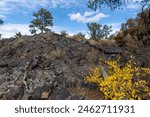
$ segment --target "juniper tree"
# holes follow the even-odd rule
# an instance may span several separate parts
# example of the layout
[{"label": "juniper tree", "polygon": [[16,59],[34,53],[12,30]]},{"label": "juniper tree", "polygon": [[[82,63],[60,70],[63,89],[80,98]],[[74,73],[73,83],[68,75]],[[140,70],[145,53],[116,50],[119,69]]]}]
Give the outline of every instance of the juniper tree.
[{"label": "juniper tree", "polygon": [[33,13],[33,17],[34,17],[33,21],[31,21],[31,23],[29,27],[30,29],[31,34],[35,34],[37,32],[38,28],[41,32],[42,33],[50,31],[50,29],[49,28],[53,26],[53,18],[51,13],[45,9],[41,8],[37,13]]},{"label": "juniper tree", "polygon": [[104,25],[102,30],[103,36],[103,38],[109,38],[107,37],[111,34],[109,33],[112,32],[111,28],[113,27],[111,26]]},{"label": "juniper tree", "polygon": [[103,26],[99,24],[95,23],[88,23],[87,26],[90,32],[90,38],[94,40],[97,40],[103,38],[107,38],[110,33],[112,30],[111,29],[111,25],[110,27],[106,25]]}]

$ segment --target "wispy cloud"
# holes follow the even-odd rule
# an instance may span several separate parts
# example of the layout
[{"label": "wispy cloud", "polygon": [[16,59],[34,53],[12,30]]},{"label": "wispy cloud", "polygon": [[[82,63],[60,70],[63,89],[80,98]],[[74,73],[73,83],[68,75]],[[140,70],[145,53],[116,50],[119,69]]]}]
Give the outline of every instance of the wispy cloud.
[{"label": "wispy cloud", "polygon": [[135,4],[129,4],[127,7],[127,8],[132,9],[137,9],[141,8],[141,6],[137,4],[133,5]]},{"label": "wispy cloud", "polygon": [[140,4],[142,0],[130,0],[130,2],[128,2],[127,7],[127,9],[137,9],[141,8],[141,4]]},{"label": "wispy cloud", "polygon": [[20,8],[25,8],[25,10],[32,10],[38,7],[43,7],[56,8],[57,6],[62,7],[66,8],[64,7],[74,6],[80,6],[81,3],[85,3],[85,1],[83,0],[78,1],[76,0],[0,0],[0,15],[5,15],[9,13],[14,11],[15,10],[24,10]]},{"label": "wispy cloud", "polygon": [[58,6],[61,7],[68,7],[77,6],[81,6],[82,3],[82,6],[84,2],[85,4],[87,0],[51,0],[49,1],[51,5],[51,7],[53,7],[54,8]]},{"label": "wispy cloud", "polygon": [[0,15],[4,15],[8,14],[12,12],[14,12],[14,10],[23,10],[20,8],[27,8],[24,10],[28,10],[26,11],[33,9],[34,9],[39,6],[44,7],[46,7],[49,3],[49,1],[47,0],[1,0],[0,3]]},{"label": "wispy cloud", "polygon": [[5,19],[7,17],[4,15],[0,14],[0,19]]},{"label": "wispy cloud", "polygon": [[93,22],[98,22],[100,19],[105,18],[110,16],[103,13],[97,12],[86,12],[88,11],[84,12],[84,14],[78,13],[80,12],[76,13],[72,13],[68,14],[69,18],[70,18],[70,20],[84,23]]}]

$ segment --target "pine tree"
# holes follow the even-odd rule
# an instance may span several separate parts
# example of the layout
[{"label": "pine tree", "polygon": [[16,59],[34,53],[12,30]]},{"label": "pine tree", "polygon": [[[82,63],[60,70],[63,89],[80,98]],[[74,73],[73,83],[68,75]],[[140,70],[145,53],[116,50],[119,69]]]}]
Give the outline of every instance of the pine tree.
[{"label": "pine tree", "polygon": [[31,24],[32,25],[29,25],[30,30],[28,30],[32,33],[30,34],[36,34],[37,31],[35,26]]},{"label": "pine tree", "polygon": [[31,34],[36,34],[36,33],[38,29],[42,32],[40,33],[46,33],[50,31],[49,27],[52,27],[53,25],[53,18],[50,12],[42,8],[36,13],[33,13],[34,18],[35,17],[31,23],[29,27],[30,29]]}]

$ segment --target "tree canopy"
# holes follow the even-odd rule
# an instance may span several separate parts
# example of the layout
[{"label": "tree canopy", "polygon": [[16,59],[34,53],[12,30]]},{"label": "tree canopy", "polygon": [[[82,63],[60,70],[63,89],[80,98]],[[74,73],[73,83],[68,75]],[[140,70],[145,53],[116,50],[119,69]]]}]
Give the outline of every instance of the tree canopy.
[{"label": "tree canopy", "polygon": [[38,29],[42,32],[40,33],[49,32],[50,31],[49,27],[52,26],[53,26],[53,18],[50,12],[42,8],[36,13],[33,13],[34,18],[35,17],[33,20],[32,22],[31,20],[31,25],[29,26],[31,34],[35,34]]},{"label": "tree canopy", "polygon": [[104,25],[103,27],[102,25],[95,23],[88,23],[87,26],[90,32],[90,35],[91,39],[97,40],[103,38],[108,38],[108,36],[112,30],[111,31],[111,26]]},{"label": "tree canopy", "polygon": [[[88,7],[94,10],[98,10],[97,9],[102,7],[103,6],[107,6],[113,10],[120,7],[124,4],[131,2],[134,2],[131,0],[89,0],[88,3]],[[143,9],[146,5],[147,6],[150,7],[150,0],[142,0],[141,3]],[[138,1],[139,0],[135,1],[138,2]]]},{"label": "tree canopy", "polygon": [[[127,47],[132,51],[134,50],[135,52],[139,52],[143,54],[144,50],[145,49],[149,47],[150,45],[150,16],[149,12],[150,13],[148,9],[147,9],[142,12],[138,13],[136,17],[135,18],[131,18],[126,21],[126,23],[122,23],[121,28],[117,35],[114,38],[118,44],[123,45]],[[143,13],[146,16],[144,17],[143,18]]]}]

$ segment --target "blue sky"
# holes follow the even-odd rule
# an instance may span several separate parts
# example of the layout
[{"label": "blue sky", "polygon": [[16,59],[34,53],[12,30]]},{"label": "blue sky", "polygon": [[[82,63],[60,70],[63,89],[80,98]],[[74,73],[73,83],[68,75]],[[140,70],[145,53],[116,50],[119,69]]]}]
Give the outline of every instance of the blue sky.
[{"label": "blue sky", "polygon": [[105,24],[110,25],[112,26],[113,32],[119,30],[121,23],[125,22],[128,18],[135,17],[136,13],[140,11],[140,6],[134,2],[135,0],[131,3],[126,5],[123,9],[119,10],[112,11],[107,8],[103,8],[95,12],[87,8],[87,1],[89,0],[0,0],[0,18],[4,19],[5,22],[3,26],[0,26],[0,33],[1,33],[3,37],[9,37],[13,36],[16,32],[20,32],[23,34],[30,34],[28,26],[29,26],[30,22],[33,18],[32,16],[33,12],[37,12],[40,8],[44,8],[51,12],[53,16],[53,21],[54,25],[52,29],[54,31],[58,33],[60,33],[60,31],[65,30],[71,35],[75,34],[79,32],[85,33],[88,37],[88,31],[86,23],[95,22],[99,23],[103,25]]}]

